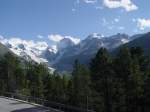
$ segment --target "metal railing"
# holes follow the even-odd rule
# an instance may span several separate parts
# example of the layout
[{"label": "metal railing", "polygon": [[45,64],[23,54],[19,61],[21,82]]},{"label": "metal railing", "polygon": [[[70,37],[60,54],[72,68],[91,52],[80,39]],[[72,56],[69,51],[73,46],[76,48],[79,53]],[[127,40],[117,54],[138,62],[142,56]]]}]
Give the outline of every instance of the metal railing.
[{"label": "metal railing", "polygon": [[54,111],[58,112],[62,112],[60,111],[67,112],[94,112],[96,111],[85,109],[83,109],[81,108],[68,105],[54,102],[39,98],[37,98],[33,97],[20,94],[13,93],[9,92],[5,92],[1,94],[6,97],[18,99],[24,101],[26,101],[30,103],[33,103],[42,105],[48,108],[49,107],[57,110]]}]

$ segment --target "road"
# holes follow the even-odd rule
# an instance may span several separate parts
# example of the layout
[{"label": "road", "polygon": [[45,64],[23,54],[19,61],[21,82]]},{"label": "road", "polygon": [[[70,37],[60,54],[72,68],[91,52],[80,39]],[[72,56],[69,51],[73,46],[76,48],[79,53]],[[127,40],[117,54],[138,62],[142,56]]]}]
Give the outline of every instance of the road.
[{"label": "road", "polygon": [[26,103],[19,101],[11,99],[6,98],[4,97],[0,97],[0,112],[55,112],[53,111],[47,110],[46,108],[39,106],[41,107],[33,105],[28,103]]}]

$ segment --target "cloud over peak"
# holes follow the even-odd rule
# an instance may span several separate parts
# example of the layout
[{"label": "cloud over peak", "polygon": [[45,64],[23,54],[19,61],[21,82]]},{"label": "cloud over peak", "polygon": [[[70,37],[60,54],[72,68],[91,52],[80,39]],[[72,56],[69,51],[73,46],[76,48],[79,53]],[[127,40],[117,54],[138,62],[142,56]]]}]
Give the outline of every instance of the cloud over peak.
[{"label": "cloud over peak", "polygon": [[81,41],[80,40],[79,38],[75,38],[71,36],[64,36],[57,34],[50,34],[52,35],[48,35],[48,39],[51,41],[56,42],[56,43],[61,41],[62,39],[67,38],[69,39],[76,44],[77,44]]},{"label": "cloud over peak", "polygon": [[138,26],[140,30],[144,30],[146,28],[150,28],[150,19],[139,18],[138,20],[137,18],[137,26]]},{"label": "cloud over peak", "polygon": [[62,36],[58,34],[50,34],[52,35],[48,35],[48,39],[51,41],[58,42],[63,39],[63,36]]},{"label": "cloud over peak", "polygon": [[135,10],[139,9],[138,8],[136,5],[131,2],[131,0],[104,0],[104,6],[105,6],[112,9],[115,8],[124,8],[127,12]]},{"label": "cloud over peak", "polygon": [[21,44],[29,47],[30,48],[34,48],[38,50],[43,50],[47,48],[48,46],[48,44],[46,42],[42,41],[38,41],[28,40],[24,40],[20,38],[13,37],[9,39],[4,39],[0,41],[3,43],[9,43],[13,46],[15,47]]}]

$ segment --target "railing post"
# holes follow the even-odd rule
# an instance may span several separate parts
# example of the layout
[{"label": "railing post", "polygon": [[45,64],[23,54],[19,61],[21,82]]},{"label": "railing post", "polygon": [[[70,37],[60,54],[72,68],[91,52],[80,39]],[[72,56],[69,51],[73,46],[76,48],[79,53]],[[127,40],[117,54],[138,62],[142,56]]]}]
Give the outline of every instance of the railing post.
[{"label": "railing post", "polygon": [[21,94],[16,94],[8,92],[3,93],[4,95],[5,96],[13,98],[17,98],[23,100],[25,100],[29,102],[33,102],[38,104],[45,105],[46,103],[46,106],[54,108],[60,110],[68,112],[95,112],[91,110],[87,110],[89,109],[89,98],[87,94],[86,99],[85,104],[86,102],[85,107],[86,108],[81,108],[72,106],[65,104],[58,103],[54,102],[51,102],[47,100],[41,99],[43,98],[38,98],[30,96],[26,96]]}]

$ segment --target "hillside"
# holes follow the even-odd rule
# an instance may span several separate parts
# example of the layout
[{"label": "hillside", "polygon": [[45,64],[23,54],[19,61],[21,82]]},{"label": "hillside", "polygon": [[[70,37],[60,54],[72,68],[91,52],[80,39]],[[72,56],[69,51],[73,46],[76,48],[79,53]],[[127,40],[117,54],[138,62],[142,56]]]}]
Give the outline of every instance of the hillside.
[{"label": "hillside", "polygon": [[127,45],[129,47],[138,47],[136,46],[143,48],[144,51],[146,55],[150,56],[150,32],[147,33],[142,35],[138,38],[124,45]]},{"label": "hillside", "polygon": [[2,56],[7,53],[10,52],[11,52],[7,47],[0,43],[0,56]]},{"label": "hillside", "polygon": [[47,64],[49,68],[53,68],[59,71],[70,71],[72,70],[72,66],[75,60],[77,59],[83,64],[89,64],[90,61],[96,53],[101,47],[107,48],[110,52],[111,51],[119,46],[129,42],[133,40],[134,39],[139,37],[139,35],[129,36],[127,34],[123,34],[119,33],[111,36],[104,36],[98,33],[94,33],[92,34],[91,34],[84,39],[76,43],[76,41],[72,40],[72,38],[65,37],[57,43],[51,45],[44,41],[42,42],[36,42],[18,39],[17,38],[11,39],[4,39],[0,40],[1,42],[15,54],[28,61],[32,61],[32,60],[38,63],[43,63]]}]

